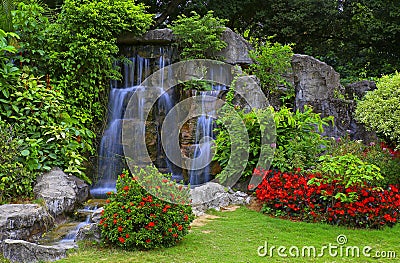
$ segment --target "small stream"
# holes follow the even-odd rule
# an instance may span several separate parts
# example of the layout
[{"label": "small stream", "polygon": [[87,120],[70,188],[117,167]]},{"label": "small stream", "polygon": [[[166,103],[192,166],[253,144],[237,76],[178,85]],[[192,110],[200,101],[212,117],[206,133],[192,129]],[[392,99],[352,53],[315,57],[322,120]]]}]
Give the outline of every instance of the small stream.
[{"label": "small stream", "polygon": [[79,214],[78,218],[85,218],[85,220],[83,221],[70,220],[60,224],[51,231],[46,234],[39,242],[39,244],[44,245],[53,245],[63,243],[71,243],[75,242],[75,239],[80,229],[85,226],[91,223],[91,217],[93,213],[99,207],[95,206],[87,206],[82,209],[77,210],[78,215]]}]

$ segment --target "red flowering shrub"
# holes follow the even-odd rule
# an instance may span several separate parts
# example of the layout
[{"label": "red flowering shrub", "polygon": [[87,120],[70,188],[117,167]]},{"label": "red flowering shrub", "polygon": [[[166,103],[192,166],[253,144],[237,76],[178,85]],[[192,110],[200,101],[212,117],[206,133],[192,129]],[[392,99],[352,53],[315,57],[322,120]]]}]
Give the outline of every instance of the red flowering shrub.
[{"label": "red flowering shrub", "polygon": [[[188,203],[188,196],[189,190],[179,186],[175,188],[175,192],[169,195],[177,203],[171,203],[152,195],[146,190],[152,185],[152,194],[161,195],[161,190],[177,184],[166,179],[155,167],[147,167],[143,169],[137,168],[132,175],[125,172],[118,177],[117,184],[117,189],[116,193],[109,192],[109,198],[103,212],[100,223],[102,236],[105,241],[126,249],[149,249],[159,247],[169,247],[174,245],[186,235],[194,218],[191,207]],[[147,185],[145,190],[142,185]]]},{"label": "red flowering shrub", "polygon": [[258,187],[256,191],[257,198],[264,203],[263,212],[275,215],[281,216],[313,222],[327,222],[331,224],[355,227],[375,228],[379,228],[385,225],[392,226],[400,219],[400,192],[397,186],[392,185],[386,190],[381,190],[370,187],[365,184],[346,187],[337,181],[324,182],[323,180],[318,180],[317,183],[309,184],[310,180],[314,178],[323,178],[318,174],[311,174],[285,173],[269,171],[256,171],[256,173],[263,177],[263,181]]}]

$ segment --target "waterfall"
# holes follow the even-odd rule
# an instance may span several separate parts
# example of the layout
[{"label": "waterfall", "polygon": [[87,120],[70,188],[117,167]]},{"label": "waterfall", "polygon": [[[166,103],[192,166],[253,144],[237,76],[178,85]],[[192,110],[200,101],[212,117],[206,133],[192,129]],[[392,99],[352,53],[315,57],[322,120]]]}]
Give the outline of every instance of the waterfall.
[{"label": "waterfall", "polygon": [[[213,85],[211,91],[201,91],[199,95],[203,97],[201,106],[202,108],[202,115],[198,117],[197,122],[195,135],[195,139],[196,147],[194,153],[194,158],[191,164],[191,168],[189,172],[189,181],[191,186],[203,184],[211,180],[210,163],[212,159],[212,151],[213,141],[215,138],[213,133],[214,123],[214,118],[207,116],[216,112],[208,112],[204,109],[211,107],[206,107],[205,103],[211,103],[207,101],[206,96],[217,97],[220,91],[226,89],[226,87],[218,85]],[[212,109],[216,109],[213,105]],[[207,164],[205,166],[202,164]]]},{"label": "waterfall", "polygon": [[[153,71],[163,67],[171,63],[171,53],[170,49],[159,48],[158,53],[155,57],[146,58],[139,55],[137,51],[132,57],[128,58],[129,62],[120,66],[123,77],[121,81],[111,81],[108,106],[108,117],[107,126],[104,132],[100,143],[98,163],[98,180],[91,190],[91,194],[95,197],[104,197],[108,191],[115,191],[117,177],[122,171],[126,167],[121,139],[122,135],[122,124],[126,106],[133,93],[138,91],[138,95],[145,91],[145,87],[140,86],[143,80]],[[161,96],[157,103],[158,112],[154,115],[166,115],[171,108],[173,107],[174,103],[170,95],[162,90],[160,86]],[[143,106],[146,101],[139,96],[139,101],[137,101],[137,111],[141,120],[143,120]],[[130,47],[129,53],[133,53]],[[161,144],[158,140],[156,144]]]}]

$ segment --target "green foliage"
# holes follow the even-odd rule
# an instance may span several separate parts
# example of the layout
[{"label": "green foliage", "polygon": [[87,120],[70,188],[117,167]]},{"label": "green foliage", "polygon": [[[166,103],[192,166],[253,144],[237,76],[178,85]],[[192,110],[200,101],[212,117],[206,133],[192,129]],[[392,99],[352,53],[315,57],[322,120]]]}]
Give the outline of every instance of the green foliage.
[{"label": "green foliage", "polygon": [[254,63],[250,65],[249,73],[254,74],[257,76],[261,83],[262,89],[267,93],[275,91],[279,85],[284,85],[290,88],[289,94],[290,93],[294,95],[293,87],[287,82],[283,76],[283,74],[287,73],[291,66],[291,59],[293,55],[292,46],[294,45],[283,45],[279,43],[275,42],[275,43],[270,42],[271,37],[268,40],[259,44],[256,39],[256,41],[252,41],[253,43],[254,49],[249,51],[249,55],[251,59],[253,59]]},{"label": "green foliage", "polygon": [[19,78],[20,72],[18,68],[13,64],[11,60],[12,56],[17,52],[17,49],[13,46],[8,43],[11,38],[18,38],[18,36],[14,33],[4,31],[0,28],[0,89],[5,97],[8,95],[8,90],[13,83]]},{"label": "green foliage", "polygon": [[392,156],[390,152],[383,150],[381,145],[377,143],[370,143],[370,145],[366,145],[359,141],[354,141],[347,137],[337,139],[337,140],[331,144],[326,153],[326,155],[333,156],[342,156],[347,154],[351,154],[356,156],[366,163],[375,165],[380,168],[380,173],[385,178],[375,183],[380,187],[386,188],[390,185],[395,185],[400,184],[400,159]]},{"label": "green foliage", "polygon": [[121,34],[128,31],[136,35],[142,34],[151,25],[153,15],[145,13],[145,7],[141,4],[136,4],[132,1],[115,0],[98,0],[94,1],[84,0],[67,0],[62,7],[62,11],[53,27],[52,37],[48,40],[54,48],[51,54],[50,66],[59,83],[59,87],[63,92],[67,101],[74,109],[70,113],[71,117],[78,119],[86,127],[95,130],[102,122],[110,79],[118,79],[120,75],[117,69],[112,65],[119,50],[116,44],[116,38]]},{"label": "green foliage", "polygon": [[[234,174],[243,169],[241,180],[245,180],[252,175],[254,168],[256,168],[260,155],[262,145],[261,142],[261,132],[264,132],[266,127],[260,127],[260,123],[264,124],[263,120],[272,119],[272,108],[261,110],[254,109],[247,113],[243,110],[233,111],[227,111],[216,120],[217,127],[213,130],[217,134],[215,142],[215,153],[213,157],[213,160],[218,162],[223,169],[223,171],[215,176],[221,183],[226,182],[228,178],[235,177]],[[247,162],[244,167],[240,160],[244,160],[244,155],[248,153]],[[230,169],[225,169],[228,165],[230,161],[232,166]],[[248,137],[244,136],[245,133]]]},{"label": "green foliage", "polygon": [[16,10],[12,11],[12,19],[14,31],[20,36],[18,43],[17,42],[19,55],[15,59],[22,65],[29,65],[30,71],[36,75],[40,75],[48,73],[46,66],[48,64],[49,56],[49,49],[50,45],[48,41],[50,27],[50,22],[47,16],[49,12],[43,4],[41,5],[34,1],[26,1],[30,4],[26,4],[22,2],[18,4]]},{"label": "green foliage", "polygon": [[362,100],[358,102],[355,112],[355,116],[358,121],[366,125],[366,127],[370,130],[376,131],[380,137],[388,142],[393,143],[396,147],[400,148],[400,75],[397,71],[395,74],[382,77],[377,83],[377,89],[373,91],[368,92]]},{"label": "green foliage", "polygon": [[189,17],[182,15],[169,26],[177,37],[178,46],[181,48],[181,58],[186,60],[189,59],[193,59],[216,58],[216,53],[226,47],[226,43],[221,38],[222,33],[225,31],[225,25],[226,20],[214,17],[212,10],[202,17],[195,12]]},{"label": "green foliage", "polygon": [[107,242],[127,250],[140,249],[149,249],[161,247],[169,247],[174,245],[178,242],[187,234],[194,217],[192,213],[191,206],[184,204],[180,204],[181,201],[186,203],[187,195],[187,191],[182,186],[176,189],[181,189],[172,194],[176,203],[170,203],[162,200],[151,194],[144,189],[142,184],[147,182],[154,187],[155,194],[161,194],[164,189],[172,185],[178,186],[164,177],[155,167],[145,167],[144,169],[136,168],[131,176],[126,171],[121,174],[117,181],[117,189],[116,193],[109,193],[110,195],[101,218],[100,224],[103,238]]},{"label": "green foliage", "polygon": [[32,187],[36,175],[28,170],[21,161],[22,139],[17,137],[12,126],[0,120],[0,149],[1,153],[0,158],[0,204],[1,204],[14,198],[19,198],[32,197]]},{"label": "green foliage", "polygon": [[0,28],[5,31],[12,31],[12,23],[11,12],[14,8],[14,4],[15,4],[13,0],[2,0],[0,3]]},{"label": "green foliage", "polygon": [[21,155],[24,165],[32,172],[37,172],[49,170],[53,167],[57,166],[89,182],[90,181],[83,172],[84,168],[83,162],[87,159],[82,155],[86,152],[94,153],[90,141],[95,135],[85,128],[76,128],[76,121],[70,118],[67,112],[68,106],[65,102],[64,97],[59,90],[54,89],[50,86],[43,85],[40,79],[24,73],[16,85],[5,92],[0,97],[0,117],[15,127],[17,133],[25,138],[21,146],[22,150]]},{"label": "green foliage", "polygon": [[320,157],[319,160],[322,163],[319,163],[316,169],[317,172],[321,172],[324,180],[329,183],[335,181],[341,184],[347,188],[353,186],[362,186],[365,182],[369,183],[373,185],[380,180],[384,179],[383,178],[380,172],[380,168],[373,164],[369,164],[363,161],[355,155],[351,154],[348,154],[340,156],[329,156],[325,155]]},{"label": "green foliage", "polygon": [[312,167],[316,162],[318,157],[325,149],[329,142],[319,134],[324,132],[323,127],[333,121],[332,117],[321,118],[320,114],[314,113],[311,107],[307,106],[305,107],[303,112],[296,110],[295,112],[283,105],[280,110],[276,112],[274,116],[277,136],[277,147],[272,165],[273,167],[285,172],[293,171],[296,168],[300,168],[307,169]]}]

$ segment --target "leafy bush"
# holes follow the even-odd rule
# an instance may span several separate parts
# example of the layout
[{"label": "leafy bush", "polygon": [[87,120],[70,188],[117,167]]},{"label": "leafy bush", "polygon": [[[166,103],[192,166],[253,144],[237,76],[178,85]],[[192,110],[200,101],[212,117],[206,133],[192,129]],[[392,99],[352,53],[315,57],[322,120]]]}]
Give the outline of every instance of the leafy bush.
[{"label": "leafy bush", "polygon": [[351,227],[374,228],[380,228],[386,225],[393,226],[400,218],[400,213],[397,211],[400,204],[400,192],[398,186],[391,185],[385,190],[376,189],[365,184],[346,187],[340,182],[335,180],[328,182],[323,180],[318,184],[309,184],[309,181],[316,178],[321,179],[321,174],[298,174],[256,170],[255,174],[264,178],[256,191],[257,198],[264,203],[263,212],[273,215],[311,222],[326,222],[330,224],[347,226]]},{"label": "leafy bush", "polygon": [[291,61],[293,54],[292,45],[283,45],[277,42],[273,43],[269,41],[270,37],[267,41],[259,43],[260,42],[252,41],[254,49],[249,51],[249,55],[251,59],[253,59],[254,63],[250,65],[249,72],[256,75],[260,80],[262,89],[267,93],[276,91],[278,85],[284,85],[292,89],[288,92],[294,97],[294,91],[293,89],[283,76],[291,67]]},{"label": "leafy bush", "polygon": [[371,143],[368,145],[363,144],[361,141],[354,141],[349,139],[349,137],[345,137],[336,139],[330,146],[325,154],[329,156],[333,156],[335,157],[342,156],[350,154],[356,156],[365,163],[371,164],[375,165],[380,168],[380,172],[383,177],[384,178],[375,184],[385,188],[392,184],[400,184],[400,151],[395,151],[391,149],[384,143]]},{"label": "leafy bush", "polygon": [[[305,107],[304,112],[298,110],[295,112],[283,105],[280,110],[275,112],[272,107],[262,110],[256,110],[246,113],[241,109],[236,112],[243,122],[248,134],[249,146],[247,150],[241,141],[245,138],[239,136],[242,132],[240,124],[235,125],[231,125],[231,130],[226,129],[225,125],[232,122],[234,117],[232,113],[224,115],[220,115],[216,122],[217,126],[214,130],[216,134],[215,147],[216,151],[212,160],[218,161],[222,169],[226,167],[232,154],[237,155],[236,159],[240,160],[243,156],[244,151],[249,151],[248,161],[243,173],[242,179],[244,180],[252,175],[253,171],[256,167],[259,159],[261,147],[268,151],[268,148],[276,148],[274,157],[271,164],[271,160],[261,160],[272,165],[272,167],[283,171],[292,171],[297,167],[310,168],[314,166],[319,157],[326,149],[323,147],[328,145],[329,141],[322,137],[317,131],[323,132],[323,126],[328,125],[328,121],[333,120],[330,117],[321,119],[319,114],[314,113],[310,107]],[[275,121],[276,131],[267,131],[271,135],[276,135],[276,142],[264,146],[261,142],[261,133],[259,120]],[[224,171],[216,176],[222,183],[229,177],[232,171]],[[240,147],[236,146],[233,152],[231,148],[233,143],[237,145],[243,145]],[[237,132],[237,136],[231,136],[229,132],[233,132]],[[267,128],[271,128],[273,125],[266,127],[262,127],[264,133]],[[240,170],[240,163],[237,163],[235,169]],[[235,159],[235,155],[231,158]]]},{"label": "leafy bush", "polygon": [[[261,144],[261,132],[269,134],[264,122],[273,121],[273,108],[259,110],[255,109],[247,113],[243,110],[229,111],[224,114],[220,114],[216,121],[217,127],[213,130],[216,134],[215,147],[215,152],[213,160],[218,162],[223,169],[221,173],[217,174],[216,177],[221,183],[225,183],[230,178],[234,178],[235,173],[242,170],[241,178],[242,182],[251,176],[259,161],[261,149],[266,146]],[[243,160],[244,156],[248,151],[248,158],[245,168],[239,160]],[[245,141],[247,137],[243,134],[245,131],[248,136],[248,145]],[[232,167],[226,170],[230,160]],[[275,135],[275,131],[270,131],[271,137]],[[270,165],[270,160],[262,160]],[[273,150],[269,157],[273,157]],[[260,128],[260,122],[264,125]]]},{"label": "leafy bush", "polygon": [[50,49],[52,46],[49,42],[50,38],[51,24],[49,20],[52,16],[46,5],[37,1],[30,1],[29,4],[22,2],[18,3],[16,10],[12,11],[12,22],[14,30],[19,36],[18,45],[18,56],[16,56],[16,60],[23,66],[29,66],[30,71],[36,75],[44,75],[49,73],[49,69],[46,67],[48,64]]},{"label": "leafy bush", "polygon": [[14,46],[9,44],[11,38],[17,39],[18,35],[10,32],[6,32],[0,29],[0,89],[5,97],[7,96],[10,86],[19,78],[21,71],[13,64],[10,56],[16,54],[17,50]]},{"label": "leafy bush", "polygon": [[87,159],[82,155],[87,152],[94,153],[90,141],[94,136],[92,132],[86,129],[76,127],[74,120],[70,118],[67,112],[68,107],[65,103],[64,97],[60,91],[42,83],[40,79],[33,76],[29,76],[24,73],[14,87],[9,88],[6,93],[0,94],[0,117],[15,127],[17,133],[24,137],[21,153],[24,165],[32,172],[37,172],[49,170],[53,167],[58,166],[68,172],[72,173],[89,182],[91,181],[84,173],[84,167],[83,162]]},{"label": "leafy bush", "polygon": [[0,160],[0,204],[17,197],[19,198],[32,197],[32,185],[35,179],[35,174],[29,171],[20,160],[22,147],[21,144],[22,139],[16,137],[13,127],[0,120],[0,153],[1,151]]},{"label": "leafy bush", "polygon": [[225,24],[227,20],[217,18],[213,16],[213,12],[210,11],[202,17],[195,12],[192,12],[192,16],[188,17],[184,15],[178,16],[178,19],[173,22],[169,27],[177,37],[177,43],[181,50],[180,54],[182,59],[193,59],[216,58],[216,53],[226,47],[227,44],[221,39],[222,34],[225,30]]},{"label": "leafy bush", "polygon": [[393,143],[396,147],[400,147],[400,75],[397,71],[394,75],[384,76],[376,83],[378,89],[368,92],[362,100],[358,102],[355,112],[355,116],[358,121],[366,125],[366,127],[370,130],[376,131],[378,135],[388,142]]},{"label": "leafy bush", "polygon": [[316,170],[322,174],[323,174],[323,181],[329,182],[335,181],[340,184],[346,187],[361,185],[367,183],[375,185],[378,181],[383,179],[383,178],[380,172],[380,168],[373,164],[366,163],[356,156],[352,154],[347,154],[342,156],[329,156],[325,155],[320,157],[318,160],[322,162],[318,164]]},{"label": "leafy bush", "polygon": [[[116,193],[110,193],[100,222],[102,235],[106,242],[110,243],[127,250],[137,249],[148,249],[160,247],[169,247],[174,245],[178,242],[187,234],[190,228],[190,224],[194,218],[192,213],[191,206],[187,205],[188,197],[188,190],[164,177],[155,167],[148,167],[144,168],[136,168],[131,176],[126,170],[117,179],[117,189]],[[172,197],[175,203],[171,203],[157,197],[165,194],[165,189],[170,189],[176,186],[174,193],[168,193],[170,200]],[[153,196],[145,189],[150,189],[151,186]],[[143,184],[147,185],[144,189]]]},{"label": "leafy bush", "polygon": [[51,48],[48,68],[51,74],[58,82],[58,86],[65,96],[66,101],[71,105],[70,115],[73,119],[78,119],[83,126],[97,132],[103,120],[110,79],[118,79],[122,76],[114,65],[118,51],[116,40],[119,35],[126,32],[131,32],[137,36],[145,32],[152,22],[153,15],[146,13],[144,4],[137,4],[133,1],[115,0],[98,0],[94,1],[84,0],[66,0],[56,21],[51,27],[51,33],[48,39]]},{"label": "leafy bush", "polygon": [[329,144],[328,140],[320,135],[318,132],[322,133],[324,131],[323,126],[327,125],[334,119],[331,117],[321,118],[320,114],[314,113],[311,107],[305,107],[303,112],[297,110],[294,112],[289,108],[284,106],[274,114],[277,138],[277,147],[272,165],[275,168],[282,171],[294,171],[292,170],[298,167],[302,167],[304,169],[308,169],[315,165],[318,158]]}]

